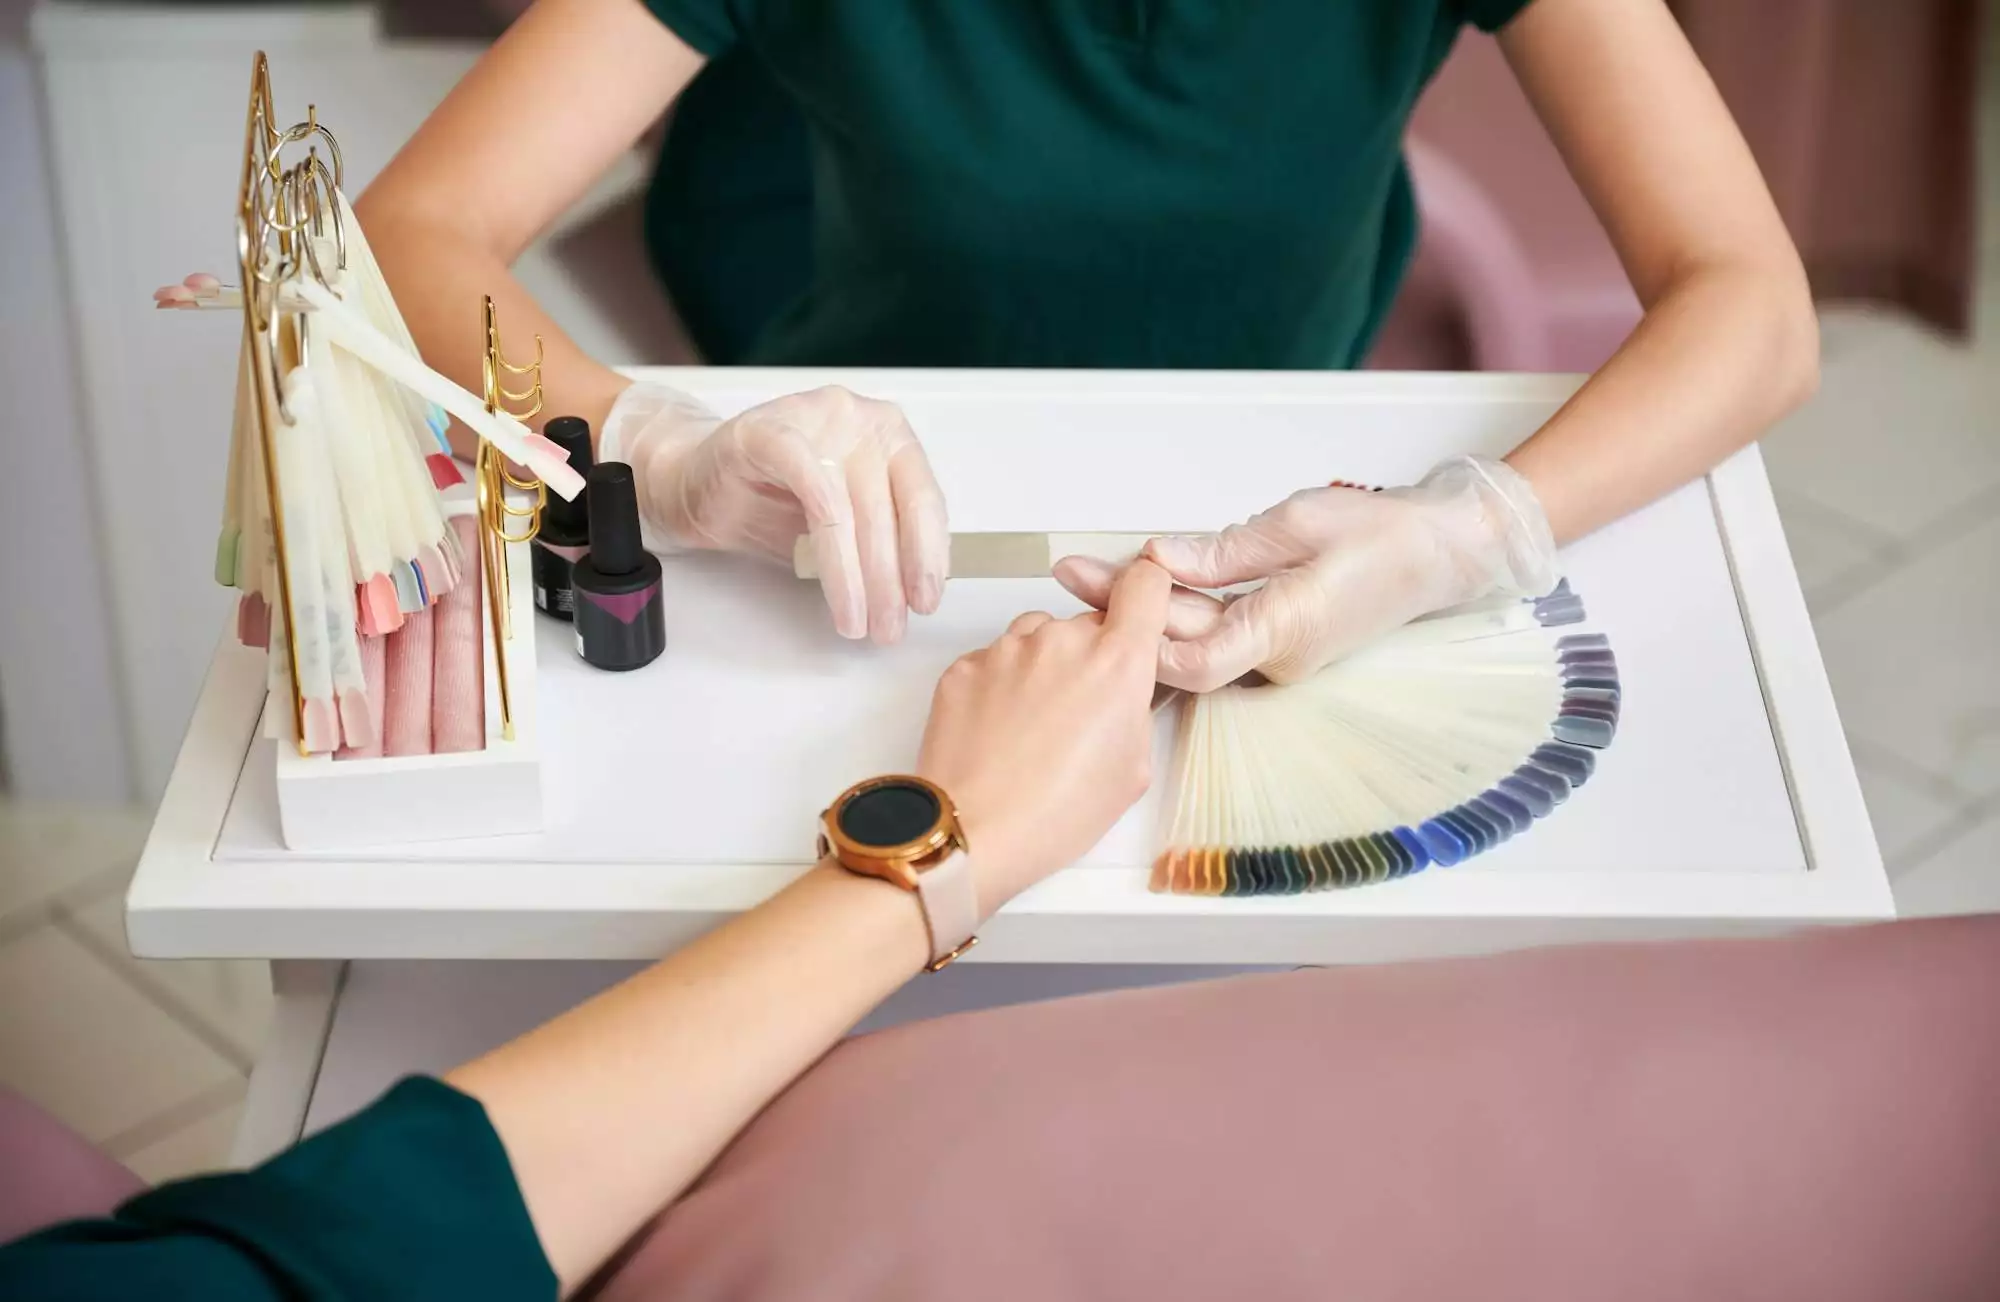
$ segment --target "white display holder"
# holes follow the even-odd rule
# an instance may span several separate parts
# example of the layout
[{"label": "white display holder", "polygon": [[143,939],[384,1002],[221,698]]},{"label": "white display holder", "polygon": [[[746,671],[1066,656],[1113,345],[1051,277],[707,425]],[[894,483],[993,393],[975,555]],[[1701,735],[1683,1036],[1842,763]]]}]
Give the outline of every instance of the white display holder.
[{"label": "white display holder", "polygon": [[[292,851],[342,850],[543,831],[544,817],[536,694],[536,626],[529,542],[507,545],[511,629],[506,645],[514,737],[502,736],[498,667],[482,595],[481,614],[486,741],[484,750],[446,754],[336,760],[330,755],[301,756],[291,744],[276,745],[276,787],[280,829],[285,846]],[[266,700],[267,711],[284,703]]]}]

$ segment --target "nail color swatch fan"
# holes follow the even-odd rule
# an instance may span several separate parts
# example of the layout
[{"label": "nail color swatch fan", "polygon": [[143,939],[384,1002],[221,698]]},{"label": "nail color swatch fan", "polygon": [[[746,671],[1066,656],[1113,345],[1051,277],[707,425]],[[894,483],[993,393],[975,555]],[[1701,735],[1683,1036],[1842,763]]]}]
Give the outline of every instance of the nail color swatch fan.
[{"label": "nail color swatch fan", "polygon": [[1616,660],[1605,635],[1585,630],[1583,601],[1565,583],[1542,600],[1488,599],[1418,620],[1301,683],[1228,687],[1183,701],[1167,798],[1164,847],[1153,865],[1152,887],[1174,893],[1224,895],[1284,894],[1370,884],[1459,863],[1529,829],[1579,794],[1616,732],[1621,696]]}]

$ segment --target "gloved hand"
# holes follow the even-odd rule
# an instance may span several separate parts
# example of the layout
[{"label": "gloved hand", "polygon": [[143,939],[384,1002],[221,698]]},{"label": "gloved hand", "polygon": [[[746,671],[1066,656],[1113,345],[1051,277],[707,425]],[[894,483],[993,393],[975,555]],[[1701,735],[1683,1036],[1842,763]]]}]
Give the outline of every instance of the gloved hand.
[{"label": "gloved hand", "polygon": [[903,635],[909,610],[927,614],[937,609],[947,572],[949,543],[943,494],[906,419],[896,406],[831,387],[780,397],[724,421],[685,393],[641,382],[620,394],[600,432],[599,459],[625,461],[633,467],[646,542],[649,549],[710,548],[761,554],[790,567],[796,538],[812,536],[823,590],[840,635],[889,643]]},{"label": "gloved hand", "polygon": [[[1414,486],[1377,492],[1339,486],[1302,491],[1242,524],[1208,536],[1154,538],[1143,552],[1178,582],[1158,662],[1160,682],[1193,691],[1213,690],[1256,669],[1275,682],[1293,682],[1414,618],[1463,602],[1500,594],[1544,596],[1559,579],[1554,542],[1543,509],[1526,480],[1503,462],[1468,456],[1445,461]],[[1058,563],[1054,576],[1080,599],[1102,609],[1116,571],[1102,561],[1073,556]],[[1220,598],[1189,590],[1221,588],[1258,580],[1263,586],[1238,596]]]}]

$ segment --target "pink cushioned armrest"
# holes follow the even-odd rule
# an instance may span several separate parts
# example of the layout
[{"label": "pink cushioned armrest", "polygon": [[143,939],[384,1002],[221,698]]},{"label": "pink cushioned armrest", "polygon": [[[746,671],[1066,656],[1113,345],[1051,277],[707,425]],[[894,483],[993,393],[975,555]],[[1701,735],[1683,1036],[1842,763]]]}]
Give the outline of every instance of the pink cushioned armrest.
[{"label": "pink cushioned armrest", "polygon": [[64,1220],[105,1214],[145,1187],[135,1174],[99,1152],[77,1134],[23,1098],[0,1087],[0,1244]]},{"label": "pink cushioned armrest", "polygon": [[1187,1299],[1603,1302],[1774,1299],[1826,1302],[1970,1302],[2000,1295],[2000,917],[1907,923],[1754,941],[1557,949],[1477,959],[1259,976],[1026,1005],[920,1023],[848,1041],[773,1104],[641,1241],[603,1294],[620,1302],[916,1302],[920,1299]]}]

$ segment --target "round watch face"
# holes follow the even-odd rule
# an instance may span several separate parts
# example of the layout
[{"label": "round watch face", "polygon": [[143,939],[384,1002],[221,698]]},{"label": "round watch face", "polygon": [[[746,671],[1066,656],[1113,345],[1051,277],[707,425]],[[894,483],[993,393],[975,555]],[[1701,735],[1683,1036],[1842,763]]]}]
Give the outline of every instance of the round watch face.
[{"label": "round watch face", "polygon": [[861,792],[842,805],[837,817],[839,829],[847,837],[864,846],[887,848],[906,844],[925,836],[935,828],[942,815],[941,804],[932,792],[915,784],[887,783]]}]

